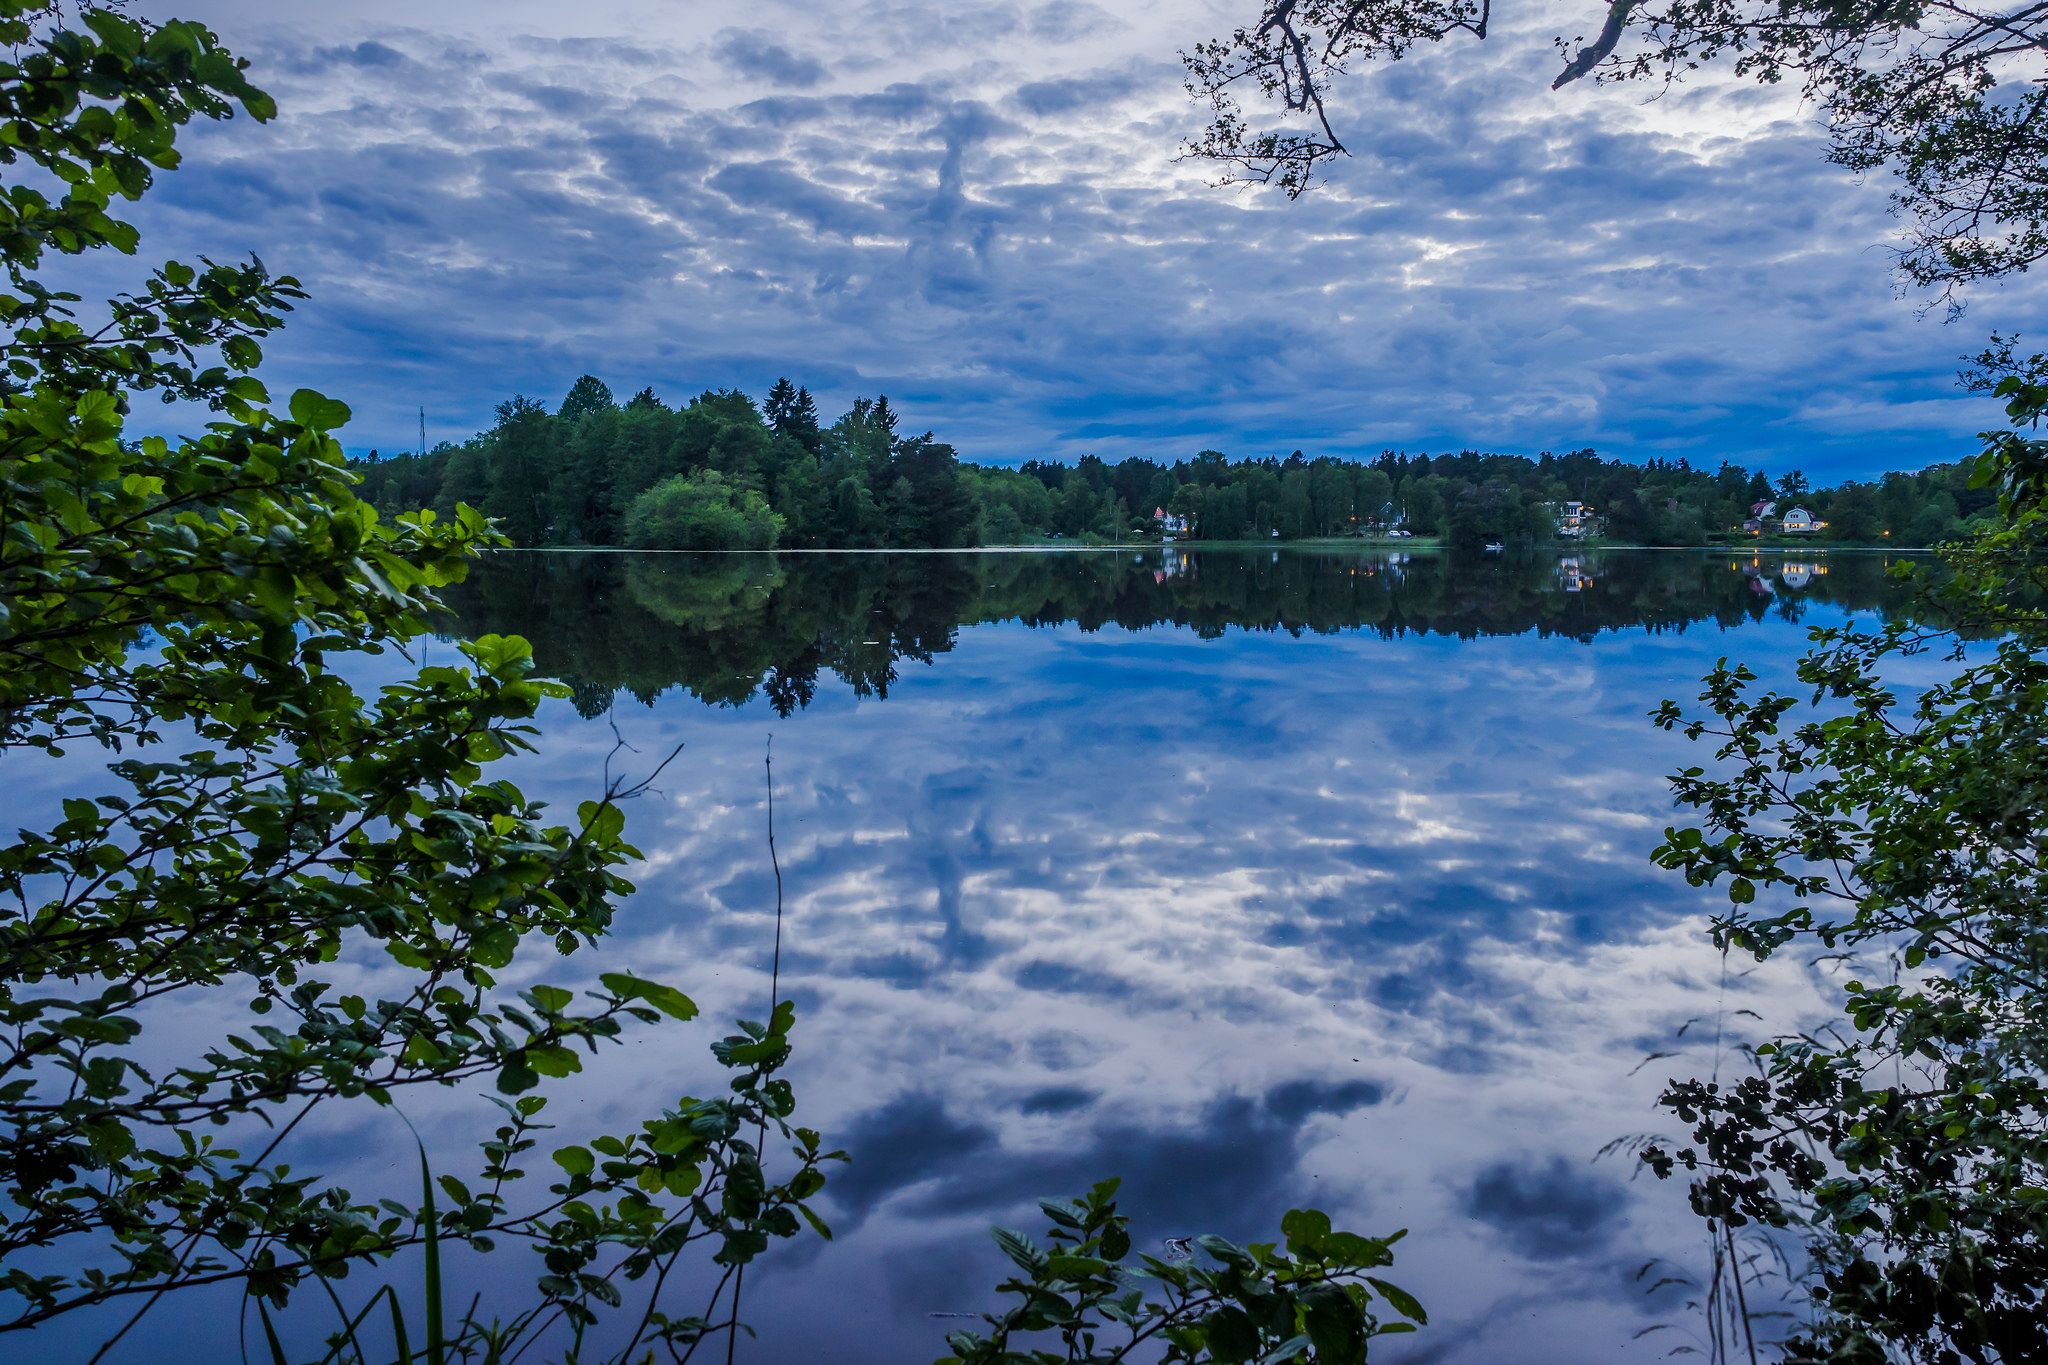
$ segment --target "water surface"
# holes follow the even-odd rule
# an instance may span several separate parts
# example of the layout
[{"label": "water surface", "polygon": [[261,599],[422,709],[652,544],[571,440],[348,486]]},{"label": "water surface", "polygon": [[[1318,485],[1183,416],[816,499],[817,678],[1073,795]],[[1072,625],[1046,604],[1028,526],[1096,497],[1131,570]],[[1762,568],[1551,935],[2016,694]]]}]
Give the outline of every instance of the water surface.
[{"label": "water surface", "polygon": [[[1716,1066],[1716,1021],[1750,1007],[1781,1029],[1824,1007],[1832,987],[1797,962],[1729,979],[1701,931],[1715,898],[1653,868],[1646,857],[1673,816],[1661,775],[1700,756],[1643,718],[1727,654],[1783,679],[1813,626],[1904,604],[1880,557],[1620,552],[1465,562],[1429,555],[1151,550],[1058,555],[498,556],[454,600],[461,632],[522,632],[576,696],[550,710],[522,781],[567,801],[594,784],[617,733],[643,762],[685,745],[629,827],[646,858],[612,953],[693,992],[711,1015],[762,1008],[775,898],[766,852],[763,760],[772,736],[787,920],[781,982],[801,1007],[794,1078],[804,1119],[855,1156],[825,1198],[839,1238],[777,1255],[747,1283],[756,1361],[928,1360],[941,1351],[945,1313],[983,1307],[1006,1265],[985,1238],[992,1221],[1038,1228],[1032,1202],[1119,1173],[1142,1245],[1204,1230],[1271,1238],[1285,1208],[1314,1203],[1361,1232],[1410,1228],[1395,1278],[1423,1298],[1436,1325],[1385,1352],[1389,1360],[1573,1362],[1662,1358],[1687,1328],[1682,1286],[1645,1294],[1647,1261],[1696,1268],[1702,1241],[1680,1189],[1595,1156],[1614,1137],[1660,1125],[1649,1103],[1665,1077]],[[627,1049],[577,1082],[578,1118],[625,1120],[651,1097],[703,1078],[703,1025]]]}]

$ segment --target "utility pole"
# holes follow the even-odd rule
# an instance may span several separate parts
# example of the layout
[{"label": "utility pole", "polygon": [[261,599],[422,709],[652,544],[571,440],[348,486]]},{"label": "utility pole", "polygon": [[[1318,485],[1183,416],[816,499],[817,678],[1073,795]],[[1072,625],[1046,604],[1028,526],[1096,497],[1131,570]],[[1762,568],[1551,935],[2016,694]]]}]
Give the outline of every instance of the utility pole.
[{"label": "utility pole", "polygon": [[426,440],[424,418],[424,409],[423,404],[419,409],[419,453],[423,458],[426,453]]}]

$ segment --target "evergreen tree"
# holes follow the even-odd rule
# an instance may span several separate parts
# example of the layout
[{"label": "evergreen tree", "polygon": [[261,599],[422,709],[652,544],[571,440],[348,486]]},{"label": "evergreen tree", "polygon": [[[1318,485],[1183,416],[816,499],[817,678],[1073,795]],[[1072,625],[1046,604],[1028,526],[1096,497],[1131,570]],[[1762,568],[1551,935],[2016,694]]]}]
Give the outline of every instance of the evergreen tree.
[{"label": "evergreen tree", "polygon": [[497,408],[498,424],[489,437],[488,488],[482,507],[517,545],[539,545],[544,528],[545,471],[549,463],[551,424],[542,403],[518,394]]},{"label": "evergreen tree", "polygon": [[796,405],[797,386],[787,377],[780,377],[775,381],[762,405],[763,414],[772,428],[778,432],[782,432],[793,416]]},{"label": "evergreen tree", "polygon": [[807,387],[799,387],[788,434],[796,440],[810,453],[816,454],[821,447],[821,431],[816,404]]},{"label": "evergreen tree", "polygon": [[808,453],[817,454],[821,447],[822,439],[815,402],[806,387],[797,387],[787,377],[776,380],[763,406],[763,413],[771,430],[778,436],[788,437]]},{"label": "evergreen tree", "polygon": [[602,381],[591,375],[585,374],[577,379],[566,395],[557,413],[560,420],[566,423],[573,423],[594,413],[613,409],[616,405],[611,391]]}]

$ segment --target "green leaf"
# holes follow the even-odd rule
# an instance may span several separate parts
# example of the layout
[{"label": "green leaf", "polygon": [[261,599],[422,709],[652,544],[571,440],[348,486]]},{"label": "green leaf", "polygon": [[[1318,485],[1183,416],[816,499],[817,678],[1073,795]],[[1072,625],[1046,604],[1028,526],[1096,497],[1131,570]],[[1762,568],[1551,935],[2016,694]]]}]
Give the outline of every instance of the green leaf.
[{"label": "green leaf", "polygon": [[345,425],[353,415],[347,404],[328,398],[310,389],[298,389],[290,396],[288,407],[292,420],[301,426],[318,431],[330,431]]},{"label": "green leaf", "polygon": [[1376,1277],[1367,1276],[1367,1281],[1401,1314],[1419,1324],[1427,1324],[1427,1316],[1419,1302],[1411,1295],[1398,1287]]},{"label": "green leaf", "polygon": [[523,1059],[528,1067],[542,1076],[557,1078],[565,1077],[581,1070],[581,1061],[574,1051],[563,1045],[545,1045],[527,1048],[523,1054]]},{"label": "green leaf", "polygon": [[1226,1306],[1210,1314],[1203,1323],[1211,1356],[1220,1365],[1235,1365],[1252,1360],[1260,1351],[1259,1333],[1249,1316],[1241,1309],[1234,1306]]},{"label": "green leaf", "polygon": [[674,1019],[687,1021],[697,1016],[698,1008],[688,997],[671,987],[623,973],[606,973],[600,975],[600,982],[609,991],[624,1000],[641,1000]]},{"label": "green leaf", "polygon": [[991,1235],[1006,1256],[1027,1272],[1036,1275],[1044,1268],[1045,1258],[1029,1238],[1020,1233],[997,1226],[991,1230]]},{"label": "green leaf", "polygon": [[1315,1253],[1322,1240],[1331,1233],[1331,1221],[1325,1213],[1311,1209],[1292,1209],[1283,1215],[1280,1226],[1290,1252],[1298,1256]]}]

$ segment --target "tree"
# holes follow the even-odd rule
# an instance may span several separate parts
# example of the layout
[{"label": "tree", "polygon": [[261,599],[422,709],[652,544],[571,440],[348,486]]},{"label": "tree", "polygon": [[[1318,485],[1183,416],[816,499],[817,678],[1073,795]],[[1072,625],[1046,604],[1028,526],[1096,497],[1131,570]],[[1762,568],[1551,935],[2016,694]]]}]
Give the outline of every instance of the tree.
[{"label": "tree", "polygon": [[614,410],[617,406],[612,393],[608,386],[594,376],[585,373],[576,380],[566,395],[556,415],[563,423],[574,423],[596,413]]},{"label": "tree", "polygon": [[869,548],[881,545],[887,529],[886,520],[876,498],[866,483],[856,475],[849,473],[842,477],[833,492],[827,522],[830,545],[852,548]]},{"label": "tree", "polygon": [[1826,517],[1828,521],[1827,534],[1831,539],[1854,541],[1875,541],[1881,533],[1878,496],[1867,484],[1844,484],[1828,499]]},{"label": "tree", "polygon": [[[730,1267],[797,1229],[798,1205],[819,1183],[815,1137],[788,1125],[786,1002],[715,1049],[732,1074],[730,1094],[654,1102],[642,1124],[531,1160],[546,1124],[540,1086],[631,1029],[696,1011],[675,987],[611,971],[585,996],[539,982],[514,992],[498,983],[513,962],[586,950],[607,933],[629,859],[619,784],[560,820],[487,768],[527,744],[535,708],[568,689],[536,678],[525,641],[485,635],[434,667],[392,667],[481,548],[503,543],[472,507],[384,519],[362,500],[334,434],[350,417],[343,403],[300,389],[277,410],[253,369],[299,286],[259,265],[161,265],[140,292],[110,303],[111,328],[88,334],[37,273],[46,254],[134,253],[139,234],[111,213],[177,163],[176,135],[192,118],[271,117],[274,108],[210,30],[190,22],[0,0],[0,158],[32,168],[6,195],[0,459],[0,754],[92,773],[93,788],[0,846],[0,1334],[106,1308],[135,1323],[168,1293],[237,1284],[269,1314],[317,1281],[323,1316],[347,1277],[425,1243],[439,1252],[528,1243],[546,1263],[527,1310],[502,1323],[427,1324],[459,1353],[557,1321],[576,1333],[630,1284],[659,1287],[679,1255],[709,1240]],[[473,1162],[439,1151],[433,1187],[353,1193],[326,1178],[294,1149],[323,1113],[369,1123],[408,1091],[468,1084],[495,1088],[503,1121]],[[128,400],[151,391],[205,404],[214,420],[194,439],[133,438],[123,427]],[[633,1340],[682,1343],[733,1329],[730,1295],[689,1317],[662,1316],[650,1297]],[[376,965],[401,973],[391,994],[370,998],[338,987]],[[367,651],[385,655],[382,687],[359,689],[348,671]],[[788,1181],[765,1170],[764,1137],[797,1151]]]},{"label": "tree", "polygon": [[547,541],[559,545],[607,545],[619,543],[619,500],[616,493],[618,452],[621,444],[621,409],[608,406],[594,410],[559,433],[554,468],[545,474]]},{"label": "tree", "polygon": [[1411,529],[1421,534],[1441,534],[1444,529],[1446,502],[1441,482],[1429,475],[1411,477],[1402,481],[1393,498],[1411,524]]},{"label": "tree", "polygon": [[705,470],[693,475],[674,475],[636,497],[626,516],[626,541],[635,548],[677,550],[766,550],[774,547],[785,523],[757,491],[730,483],[716,471]]},{"label": "tree", "polygon": [[489,436],[486,472],[488,487],[482,506],[516,545],[540,545],[546,527],[547,477],[556,455],[553,427],[541,402],[518,394],[496,407],[497,425]]},{"label": "tree", "polygon": [[828,443],[832,456],[857,464],[870,483],[878,487],[895,448],[897,419],[885,396],[878,400],[856,399],[851,409],[833,425]]},{"label": "tree", "polygon": [[[1716,60],[1765,84],[1795,80],[1828,122],[1831,159],[1858,172],[1890,167],[1898,176],[1894,202],[1910,229],[1898,260],[1908,279],[1944,289],[2025,269],[2048,252],[2048,88],[2036,81],[2048,10],[1957,5],[1845,6],[1821,0],[1607,0],[1592,40],[1556,43],[1564,59],[1553,89],[1581,80],[1673,82]],[[1188,150],[1225,167],[1226,178],[1273,184],[1296,196],[1311,188],[1324,161],[1348,153],[1326,100],[1330,84],[1356,61],[1399,61],[1419,46],[1465,35],[1484,40],[1492,28],[1491,0],[1263,0],[1251,25],[1183,54],[1190,91],[1211,106],[1212,122]],[[1257,128],[1238,97],[1246,88],[1282,107],[1283,125]]]},{"label": "tree", "polygon": [[[1694,1209],[1723,1226],[1807,1227],[1815,1238],[1817,1318],[1786,1347],[1791,1361],[2032,1361],[2048,1355],[2048,1089],[2042,1081],[2048,1038],[2048,791],[2048,444],[2038,432],[2048,404],[2047,365],[2000,382],[2014,429],[1990,434],[1972,482],[1999,490],[2001,524],[1944,554],[1951,580],[1929,591],[1922,620],[1821,628],[1797,675],[1829,707],[1801,716],[1795,696],[1754,690],[1755,674],[1724,662],[1707,680],[1705,719],[1666,702],[1657,723],[1716,743],[1716,766],[1687,768],[1672,784],[1697,823],[1668,830],[1656,858],[1697,884],[1723,884],[1732,907],[1713,927],[1723,949],[1757,956],[1815,948],[1850,959],[1843,1024],[1759,1046],[1757,1071],[1731,1085],[1673,1081],[1659,1102],[1690,1126],[1689,1141],[1653,1143],[1643,1156],[1658,1173],[1691,1172]],[[1952,668],[1906,701],[1881,672],[1940,645],[1951,649]]]},{"label": "tree", "polygon": [[952,447],[935,441],[929,431],[922,436],[898,441],[892,466],[896,477],[885,503],[893,544],[937,548],[958,548],[973,544],[980,515],[973,488],[961,474]]},{"label": "tree", "polygon": [[1025,530],[1021,517],[1013,504],[1005,502],[984,509],[981,537],[982,543],[998,547],[1021,544],[1025,539]]},{"label": "tree", "polygon": [[807,389],[793,385],[788,378],[779,378],[772,388],[763,406],[763,414],[775,435],[788,437],[812,455],[818,453],[822,443],[816,405]]},{"label": "tree", "polygon": [[1390,478],[1383,470],[1368,467],[1354,472],[1352,506],[1348,515],[1355,516],[1360,524],[1377,523],[1381,518],[1385,507],[1393,501],[1394,487]]},{"label": "tree", "polygon": [[1957,530],[1957,513],[1954,499],[1946,493],[1938,493],[1915,516],[1910,524],[1897,533],[1901,543],[1908,546],[1932,547],[1950,538]]}]

